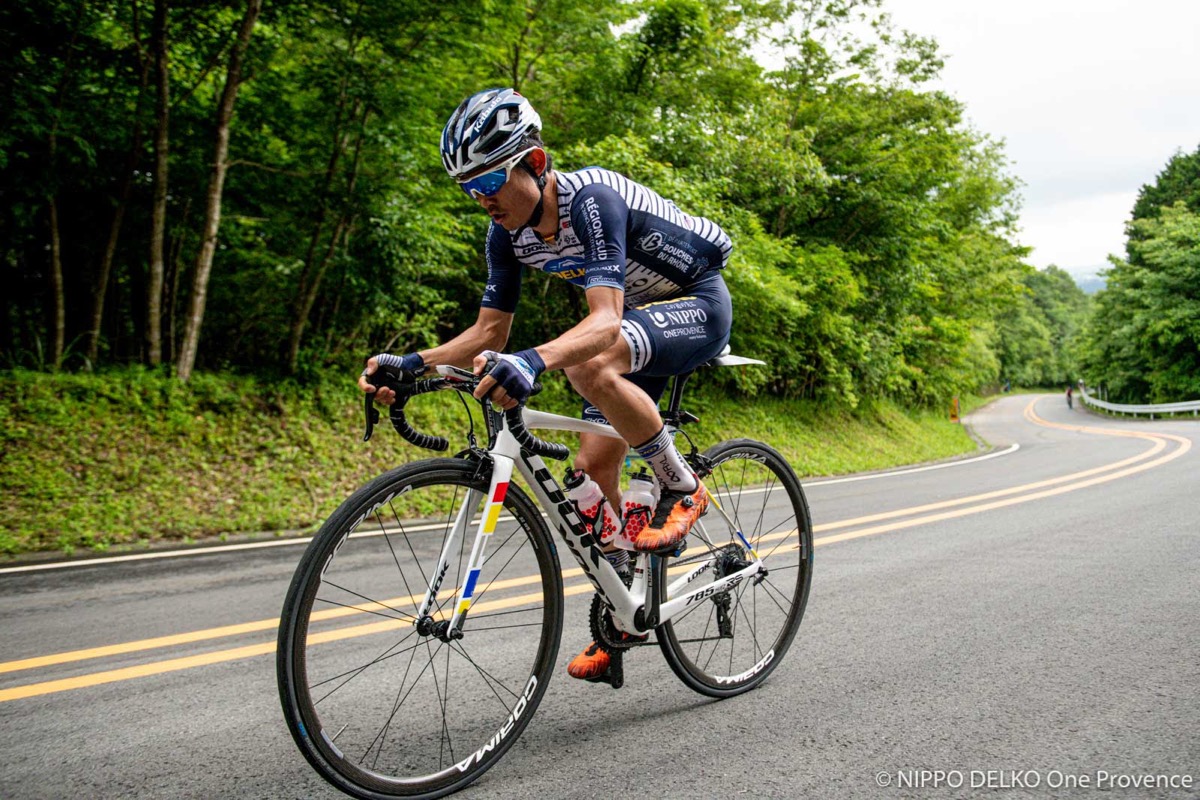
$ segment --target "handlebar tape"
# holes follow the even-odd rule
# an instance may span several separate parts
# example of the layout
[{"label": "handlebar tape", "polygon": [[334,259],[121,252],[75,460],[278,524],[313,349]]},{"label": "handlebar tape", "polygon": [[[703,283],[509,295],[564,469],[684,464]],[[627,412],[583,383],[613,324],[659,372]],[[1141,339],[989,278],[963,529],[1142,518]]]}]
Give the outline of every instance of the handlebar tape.
[{"label": "handlebar tape", "polygon": [[563,445],[544,441],[531,434],[526,427],[522,415],[523,406],[517,406],[505,412],[505,416],[510,430],[521,447],[537,455],[557,460],[565,460],[569,455],[569,449]]}]

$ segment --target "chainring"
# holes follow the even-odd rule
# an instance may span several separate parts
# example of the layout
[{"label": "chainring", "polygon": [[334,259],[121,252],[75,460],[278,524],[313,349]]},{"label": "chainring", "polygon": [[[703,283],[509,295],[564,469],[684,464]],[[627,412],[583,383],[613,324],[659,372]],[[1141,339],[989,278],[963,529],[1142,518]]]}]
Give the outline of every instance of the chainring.
[{"label": "chainring", "polygon": [[594,593],[589,614],[589,625],[593,640],[599,644],[601,648],[610,653],[620,652],[647,643],[647,638],[636,638],[626,635],[616,627],[611,618],[611,613],[598,594]]}]

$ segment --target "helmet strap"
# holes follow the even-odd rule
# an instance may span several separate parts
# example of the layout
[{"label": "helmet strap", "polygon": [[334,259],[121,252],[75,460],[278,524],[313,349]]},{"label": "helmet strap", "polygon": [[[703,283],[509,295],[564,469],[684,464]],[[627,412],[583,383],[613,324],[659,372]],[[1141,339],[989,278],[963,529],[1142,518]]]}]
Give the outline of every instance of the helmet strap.
[{"label": "helmet strap", "polygon": [[544,192],[547,181],[546,170],[539,176],[523,159],[520,164],[535,180],[538,187],[539,194],[539,198],[528,222],[523,227],[535,228],[541,222],[544,210]]}]

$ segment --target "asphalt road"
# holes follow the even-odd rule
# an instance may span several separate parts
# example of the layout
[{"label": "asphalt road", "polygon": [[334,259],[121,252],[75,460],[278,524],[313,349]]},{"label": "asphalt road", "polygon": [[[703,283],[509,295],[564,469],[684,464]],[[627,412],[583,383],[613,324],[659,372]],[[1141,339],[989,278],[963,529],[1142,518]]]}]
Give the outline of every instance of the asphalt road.
[{"label": "asphalt road", "polygon": [[[569,598],[558,671],[531,725],[503,761],[459,796],[471,798],[717,797],[1200,797],[1200,447],[1200,421],[1110,421],[1068,408],[1059,397],[1003,397],[968,420],[997,455],[931,469],[805,484],[815,521],[817,548],[812,593],[798,638],[773,676],[757,691],[714,703],[684,688],[652,647],[626,659],[626,686],[619,691],[566,678],[562,666],[587,642],[584,593]],[[300,757],[281,720],[272,655],[277,616],[301,547],[279,547],[26,572],[0,571],[0,798],[329,798],[340,797]]]}]

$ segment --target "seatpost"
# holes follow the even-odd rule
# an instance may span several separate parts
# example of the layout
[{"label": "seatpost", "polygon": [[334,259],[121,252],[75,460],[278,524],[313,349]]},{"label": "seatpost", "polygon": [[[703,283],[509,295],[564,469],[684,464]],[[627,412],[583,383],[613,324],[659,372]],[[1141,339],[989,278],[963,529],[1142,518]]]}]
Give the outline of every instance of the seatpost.
[{"label": "seatpost", "polygon": [[670,398],[668,408],[660,414],[665,423],[672,427],[678,429],[683,423],[699,421],[697,417],[681,410],[682,396],[685,386],[689,378],[694,374],[694,370],[673,376]]}]

